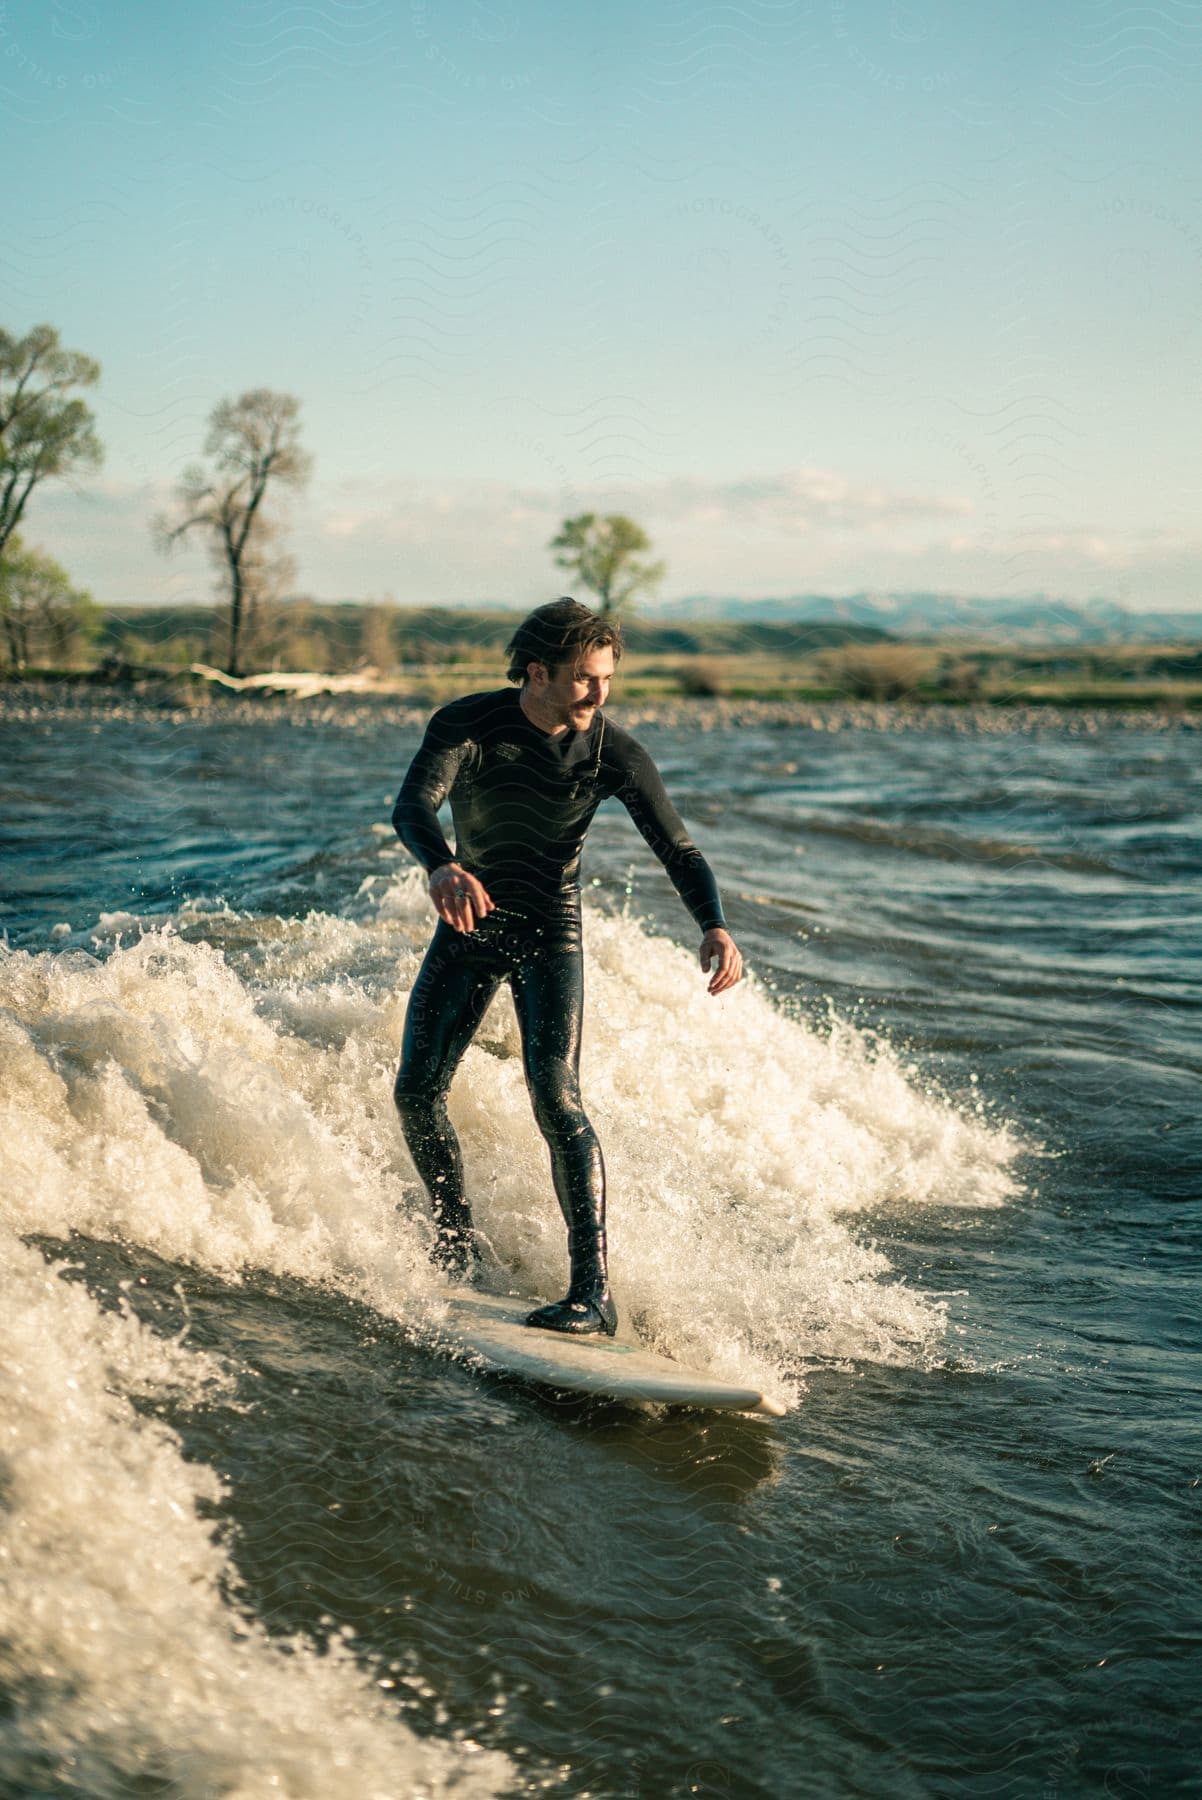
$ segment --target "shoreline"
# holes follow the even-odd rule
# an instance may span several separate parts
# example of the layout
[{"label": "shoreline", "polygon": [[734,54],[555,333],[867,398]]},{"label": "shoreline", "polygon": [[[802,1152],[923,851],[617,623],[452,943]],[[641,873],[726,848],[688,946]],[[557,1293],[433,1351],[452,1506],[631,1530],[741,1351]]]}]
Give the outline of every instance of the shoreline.
[{"label": "shoreline", "polygon": [[[1202,731],[1202,715],[1182,708],[1017,700],[1001,703],[978,699],[961,701],[654,696],[616,700],[609,709],[617,721],[632,730],[647,725],[706,730],[797,727],[815,730],[945,731],[979,735],[1001,735],[1046,730],[1089,736],[1108,731]],[[433,710],[448,698],[413,683],[325,691],[318,685],[302,694],[261,689],[237,692],[210,686],[182,688],[179,682],[158,677],[110,682],[32,677],[0,682],[0,723],[115,722],[154,717],[172,723],[210,720],[224,724],[287,723],[295,727],[422,728]],[[467,674],[461,692],[475,691]]]}]

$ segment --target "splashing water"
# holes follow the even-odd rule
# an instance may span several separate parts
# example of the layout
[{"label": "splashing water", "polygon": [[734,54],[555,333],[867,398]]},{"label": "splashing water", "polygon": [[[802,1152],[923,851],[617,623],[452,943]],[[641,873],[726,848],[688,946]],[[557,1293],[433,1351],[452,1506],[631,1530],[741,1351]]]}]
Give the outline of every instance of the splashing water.
[{"label": "splashing water", "polygon": [[[223,1599],[229,1558],[196,1511],[221,1492],[214,1473],[183,1458],[177,1437],[131,1404],[140,1394],[173,1393],[186,1405],[219,1396],[228,1379],[212,1356],[157,1337],[129,1314],[106,1312],[19,1239],[32,1232],[119,1240],[235,1278],[250,1267],[321,1284],[410,1324],[429,1317],[441,1291],[427,1258],[432,1228],[390,1101],[405,1005],[432,922],[420,877],[409,871],[363,893],[348,915],[286,920],[194,907],[138,937],[128,916],[101,921],[96,954],[6,953],[0,963],[0,1053],[3,1057],[4,1356],[12,1374],[4,1439],[9,1515],[6,1681],[26,1696],[22,1773],[63,1764],[87,1793],[117,1792],[133,1770],[156,1770],[181,1793],[378,1794],[420,1790],[495,1793],[510,1772],[503,1757],[425,1743],[396,1718],[344,1643],[320,1656],[300,1638],[283,1647]],[[714,1001],[691,955],[626,918],[586,910],[586,1011],[581,1087],[607,1159],[612,1280],[618,1302],[655,1346],[683,1360],[797,1396],[815,1359],[933,1360],[947,1322],[940,1302],[893,1278],[886,1258],[854,1234],[853,1216],[881,1203],[994,1206],[1013,1190],[1014,1137],[925,1093],[892,1052],[836,1021],[826,1035],[785,1016],[755,978]],[[502,988],[456,1076],[451,1099],[477,1224],[507,1283],[541,1295],[563,1291],[566,1239],[523,1079],[513,1006]]]}]

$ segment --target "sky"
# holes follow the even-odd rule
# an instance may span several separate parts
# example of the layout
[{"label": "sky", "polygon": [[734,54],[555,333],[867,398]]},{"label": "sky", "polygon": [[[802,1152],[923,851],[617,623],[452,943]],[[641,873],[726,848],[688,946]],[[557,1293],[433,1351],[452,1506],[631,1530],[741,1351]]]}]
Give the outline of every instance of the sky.
[{"label": "sky", "polygon": [[587,510],[634,516],[667,566],[661,598],[909,591],[1108,598],[1136,610],[1202,610],[1202,155],[1202,4],[1180,1],[963,4],[963,0],[605,0],[350,0],[103,4],[96,0],[0,0],[0,143],[7,179],[0,324],[16,335],[45,320],[103,367],[89,398],[107,454],[101,471],[37,490],[22,529],[106,605],[209,599],[214,577],[201,547],[163,556],[149,525],[202,447],[212,406],[255,386],[297,394],[314,474],[280,512],[300,591],[324,599],[537,604],[572,587],[547,548],[562,518]]}]

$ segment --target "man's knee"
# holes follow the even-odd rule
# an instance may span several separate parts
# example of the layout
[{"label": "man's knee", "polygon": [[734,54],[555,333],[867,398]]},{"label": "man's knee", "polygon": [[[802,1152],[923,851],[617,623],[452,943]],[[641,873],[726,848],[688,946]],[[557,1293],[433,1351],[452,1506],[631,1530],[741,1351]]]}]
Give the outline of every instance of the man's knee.
[{"label": "man's knee", "polygon": [[426,1117],[445,1100],[447,1090],[431,1080],[428,1070],[417,1068],[408,1069],[403,1064],[394,1080],[393,1095],[394,1104],[402,1120]]},{"label": "man's knee", "polygon": [[555,1139],[577,1137],[591,1132],[592,1128],[582,1104],[578,1082],[566,1065],[550,1065],[529,1078],[527,1083],[537,1124],[545,1137]]}]

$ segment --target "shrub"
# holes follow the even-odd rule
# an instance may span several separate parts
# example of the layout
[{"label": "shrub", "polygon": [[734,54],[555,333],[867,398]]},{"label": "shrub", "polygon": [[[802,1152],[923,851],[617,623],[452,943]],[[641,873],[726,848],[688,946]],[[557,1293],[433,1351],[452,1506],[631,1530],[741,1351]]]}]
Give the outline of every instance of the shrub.
[{"label": "shrub", "polygon": [[694,658],[676,673],[680,692],[688,697],[714,697],[724,695],[728,692],[728,681],[726,669],[717,658]]},{"label": "shrub", "polygon": [[843,688],[850,697],[877,700],[899,699],[912,695],[925,676],[930,662],[929,653],[915,646],[888,644],[851,646],[833,655],[827,665],[831,679]]}]

